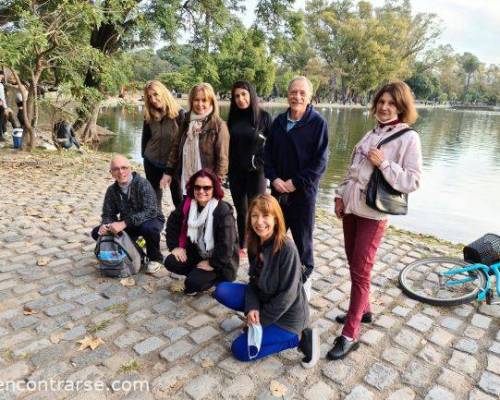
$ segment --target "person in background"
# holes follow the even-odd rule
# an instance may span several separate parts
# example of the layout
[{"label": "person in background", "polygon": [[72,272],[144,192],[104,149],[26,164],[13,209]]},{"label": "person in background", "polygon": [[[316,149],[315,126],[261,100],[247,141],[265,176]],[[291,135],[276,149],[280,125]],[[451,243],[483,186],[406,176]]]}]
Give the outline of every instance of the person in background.
[{"label": "person in background", "polygon": [[255,196],[266,192],[266,181],[264,173],[263,149],[270,130],[272,119],[269,113],[260,108],[257,95],[253,86],[248,81],[238,81],[232,86],[228,125],[230,137],[229,146],[229,167],[228,178],[232,197],[237,213],[237,220],[240,250],[240,256],[246,256],[246,247],[245,236],[248,205]]},{"label": "person in background", "polygon": [[144,168],[146,177],[155,190],[158,204],[161,211],[163,188],[169,186],[173,203],[176,208],[182,200],[182,194],[178,176],[174,174],[167,177],[166,168],[172,151],[177,152],[174,144],[177,140],[180,128],[184,121],[184,112],[177,103],[171,93],[160,81],[154,80],[147,82],[144,88],[144,120],[141,147],[141,153],[144,160]]},{"label": "person in background", "polygon": [[[248,284],[223,282],[218,285],[215,292],[215,298],[222,304],[234,310],[245,312],[248,329],[234,340],[231,347],[232,353],[238,360],[249,361],[262,358],[296,346],[304,355],[302,365],[307,368],[311,368],[317,363],[320,353],[318,328],[308,328],[309,308],[301,278],[302,273],[300,259],[295,245],[287,236],[283,214],[279,205],[275,198],[267,194],[262,194],[254,198],[249,208],[247,227],[248,255],[250,264]],[[263,333],[260,343],[253,343],[258,349],[248,349],[249,329],[257,329]]]},{"label": "person in background", "polygon": [[175,174],[179,174],[183,195],[186,195],[186,185],[192,175],[201,169],[211,169],[222,181],[227,173],[228,167],[229,135],[226,123],[220,118],[218,104],[212,86],[206,82],[194,86],[191,90],[189,96],[189,110],[187,114],[178,139],[174,144],[166,170],[165,182],[169,183]]},{"label": "person in background", "polygon": [[310,104],[313,91],[312,83],[305,76],[300,76],[291,80],[288,89],[288,98],[289,108],[283,113],[277,116],[272,124],[271,131],[265,146],[265,176],[270,180],[272,193],[277,199],[283,211],[286,224],[290,229],[304,267],[303,276],[307,296],[309,300],[311,291],[311,282],[309,278],[314,268],[313,247],[313,235],[316,200],[320,179],[327,167],[328,143],[328,128],[325,120]]},{"label": "person in background", "polygon": [[150,183],[136,172],[132,172],[130,162],[125,156],[118,154],[113,156],[110,163],[110,172],[115,181],[107,190],[104,198],[101,224],[92,230],[91,235],[96,241],[100,235],[110,234],[117,234],[124,230],[134,242],[140,235],[144,238],[146,246],[146,254],[149,260],[146,271],[148,273],[156,273],[162,268],[163,257],[160,250],[160,233],[163,228],[164,220],[157,205],[155,193]]},{"label": "person in background", "polygon": [[6,95],[5,82],[5,78],[4,71],[0,69],[0,141],[5,141],[4,135],[7,131],[7,122],[11,123],[13,129],[15,130],[20,128],[20,124],[16,116],[12,110],[8,107]]},{"label": "person in background", "polygon": [[422,160],[419,134],[412,129],[377,149],[377,145],[383,140],[404,129],[408,129],[417,119],[413,96],[408,85],[400,81],[394,81],[380,88],[373,99],[371,112],[377,121],[377,126],[369,131],[354,148],[350,164],[345,177],[336,190],[335,205],[336,216],[342,219],[346,255],[350,269],[351,283],[350,301],[347,315],[340,315],[336,317],[337,322],[344,324],[342,335],[336,338],[334,346],[327,354],[328,359],[340,359],[359,347],[360,322],[371,323],[372,319],[369,299],[371,272],[376,257],[376,253],[384,234],[387,224],[387,215],[369,207],[366,203],[365,192],[374,168],[380,169],[386,181],[396,190],[407,194],[418,189],[421,179]]},{"label": "person in background", "polygon": [[167,221],[166,234],[167,246],[171,253],[165,260],[166,269],[177,274],[186,275],[184,294],[193,295],[208,290],[218,282],[223,281],[232,281],[236,278],[236,274],[239,264],[238,246],[236,229],[232,206],[228,203],[222,200],[224,193],[222,189],[220,180],[210,169],[202,169],[191,176],[187,183],[186,198],[170,215]]},{"label": "person in background", "polygon": [[[63,120],[56,123],[53,128],[57,141],[59,145],[66,149],[70,149],[74,145],[78,149],[80,149],[80,145],[76,137],[72,127],[70,123]],[[22,106],[22,100],[21,103]]]}]

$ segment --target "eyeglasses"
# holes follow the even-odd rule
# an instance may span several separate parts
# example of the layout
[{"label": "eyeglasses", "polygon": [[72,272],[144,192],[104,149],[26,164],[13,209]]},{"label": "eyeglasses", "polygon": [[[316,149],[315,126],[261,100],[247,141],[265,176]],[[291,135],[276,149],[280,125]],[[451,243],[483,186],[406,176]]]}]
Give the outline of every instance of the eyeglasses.
[{"label": "eyeglasses", "polygon": [[119,167],[115,167],[111,168],[111,172],[113,172],[126,171],[130,169],[130,166],[123,166]]},{"label": "eyeglasses", "polygon": [[194,191],[198,191],[198,192],[203,190],[204,192],[208,192],[213,189],[213,186],[206,186],[198,185],[194,185]]}]

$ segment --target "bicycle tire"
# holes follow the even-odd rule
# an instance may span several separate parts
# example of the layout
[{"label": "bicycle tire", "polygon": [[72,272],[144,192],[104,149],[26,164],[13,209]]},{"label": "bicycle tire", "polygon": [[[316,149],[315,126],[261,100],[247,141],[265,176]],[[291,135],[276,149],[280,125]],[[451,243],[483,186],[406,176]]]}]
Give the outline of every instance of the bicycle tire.
[{"label": "bicycle tire", "polygon": [[454,286],[445,286],[439,285],[438,272],[441,272],[470,265],[470,263],[458,259],[443,257],[434,257],[415,261],[406,266],[399,274],[399,284],[403,292],[409,297],[418,301],[432,305],[441,306],[454,306],[468,303],[474,300],[482,288],[486,286],[486,280],[487,278],[482,270],[472,271],[461,274],[462,277],[473,278],[471,282]]}]

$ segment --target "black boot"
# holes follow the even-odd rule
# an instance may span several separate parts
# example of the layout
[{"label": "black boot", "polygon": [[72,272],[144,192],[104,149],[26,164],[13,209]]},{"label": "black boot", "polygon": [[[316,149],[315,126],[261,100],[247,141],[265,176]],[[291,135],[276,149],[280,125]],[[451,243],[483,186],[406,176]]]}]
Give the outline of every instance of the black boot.
[{"label": "black boot", "polygon": [[[373,321],[373,316],[371,312],[366,312],[368,313],[363,314],[361,321],[363,323],[372,323]],[[341,324],[345,324],[346,319],[346,315],[345,314],[341,314],[335,317],[336,322],[340,323]]]},{"label": "black boot", "polygon": [[359,346],[359,342],[355,340],[349,341],[344,336],[340,336],[335,339],[334,346],[326,355],[327,359],[331,360],[335,360],[344,358],[349,352],[356,350]]}]

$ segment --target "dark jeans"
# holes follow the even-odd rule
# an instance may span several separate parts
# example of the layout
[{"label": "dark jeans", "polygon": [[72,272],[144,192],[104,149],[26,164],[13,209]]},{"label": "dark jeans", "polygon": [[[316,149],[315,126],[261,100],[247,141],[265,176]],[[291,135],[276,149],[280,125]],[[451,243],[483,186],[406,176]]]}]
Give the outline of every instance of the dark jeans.
[{"label": "dark jeans", "polygon": [[276,197],[282,209],[284,216],[287,229],[291,230],[292,236],[297,247],[302,265],[305,267],[304,278],[307,279],[312,272],[314,267],[313,246],[313,235],[315,215],[315,207],[316,201],[315,197],[307,198],[304,194],[296,192],[287,194],[280,194],[273,191],[273,196]]},{"label": "dark jeans", "polygon": [[7,115],[5,115],[5,111],[6,109],[4,106],[0,105],[0,137],[2,137],[3,133],[7,132],[7,122],[10,122],[13,128],[19,128],[20,126],[19,122],[17,120],[16,116],[11,112]]},{"label": "dark jeans", "polygon": [[249,172],[231,171],[228,177],[229,179],[230,189],[237,215],[237,222],[239,238],[239,244],[240,248],[245,248],[246,219],[247,217],[248,207],[252,199],[259,194],[265,193],[266,189],[266,182],[263,170],[258,170]]},{"label": "dark jeans", "polygon": [[[156,193],[157,200],[160,211],[161,209],[163,191],[160,187],[160,181],[164,173],[163,169],[158,167],[153,164],[146,158],[144,158],[144,166],[145,174],[147,179],[151,184]],[[170,190],[171,196],[176,209],[182,200],[182,193],[179,180],[176,176],[173,176],[170,186]]]},{"label": "dark jeans", "polygon": [[187,255],[188,257],[187,262],[181,262],[176,259],[174,255],[170,254],[165,260],[165,265],[166,269],[177,274],[186,276],[184,292],[187,294],[201,292],[207,290],[213,286],[214,286],[217,281],[217,274],[213,271],[206,271],[196,267],[197,263],[201,261],[201,257],[193,255],[188,252]]},{"label": "dark jeans", "polygon": [[[140,236],[142,236],[146,243],[146,251],[148,259],[151,261],[163,262],[163,257],[160,250],[160,234],[163,228],[164,221],[159,218],[157,218],[146,221],[138,227],[132,226],[126,228],[125,231],[134,242]],[[98,238],[99,225],[92,230],[91,235],[96,241]]]}]

